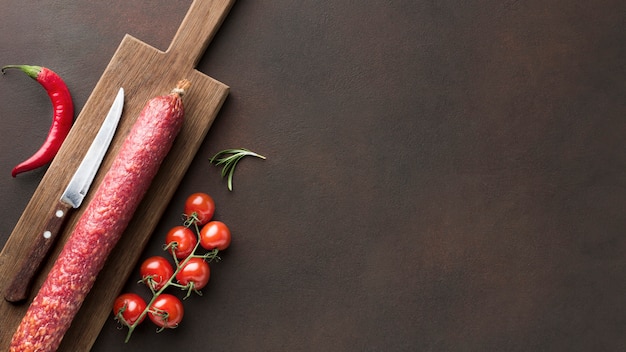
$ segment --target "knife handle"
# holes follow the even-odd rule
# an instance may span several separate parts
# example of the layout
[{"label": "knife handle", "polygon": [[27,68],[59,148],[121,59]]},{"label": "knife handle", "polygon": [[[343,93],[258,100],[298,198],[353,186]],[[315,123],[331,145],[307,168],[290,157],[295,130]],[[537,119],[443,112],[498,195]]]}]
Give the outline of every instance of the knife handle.
[{"label": "knife handle", "polygon": [[72,208],[69,204],[59,201],[55,207],[53,212],[46,223],[43,231],[37,236],[28,252],[27,256],[19,268],[15,273],[5,293],[5,300],[12,303],[22,303],[28,299],[32,285],[36,276],[41,269],[43,263],[50,252],[60,232],[68,217],[67,215]]}]

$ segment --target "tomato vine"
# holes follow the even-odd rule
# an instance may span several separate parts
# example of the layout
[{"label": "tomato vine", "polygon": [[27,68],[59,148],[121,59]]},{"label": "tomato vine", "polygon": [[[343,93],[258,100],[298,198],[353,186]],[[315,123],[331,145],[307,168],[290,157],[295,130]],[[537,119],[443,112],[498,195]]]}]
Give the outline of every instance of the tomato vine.
[{"label": "tomato vine", "polygon": [[[231,232],[223,222],[212,220],[214,206],[213,198],[203,193],[196,193],[189,196],[186,203],[183,216],[183,226],[177,226],[168,232],[163,249],[170,255],[174,265],[170,264],[169,260],[161,256],[155,256],[145,259],[140,268],[141,280],[138,282],[144,284],[150,289],[151,297],[149,301],[145,302],[142,297],[134,293],[124,293],[117,298],[113,305],[113,316],[123,326],[129,328],[124,342],[129,341],[134,330],[145,320],[146,316],[158,327],[157,332],[170,328],[176,328],[184,316],[184,307],[180,299],[176,296],[165,292],[173,287],[187,292],[182,300],[188,299],[194,292],[201,297],[201,289],[205,287],[209,280],[210,274],[209,263],[220,260],[218,254],[229,246],[231,241]],[[196,237],[191,241],[185,239],[185,245],[194,244],[192,249],[179,250],[179,240],[182,248],[183,237],[171,236],[171,233],[185,231],[183,229],[192,230]],[[208,215],[207,208],[212,209]],[[214,231],[217,225],[219,232]],[[193,198],[195,202],[189,201]]]}]

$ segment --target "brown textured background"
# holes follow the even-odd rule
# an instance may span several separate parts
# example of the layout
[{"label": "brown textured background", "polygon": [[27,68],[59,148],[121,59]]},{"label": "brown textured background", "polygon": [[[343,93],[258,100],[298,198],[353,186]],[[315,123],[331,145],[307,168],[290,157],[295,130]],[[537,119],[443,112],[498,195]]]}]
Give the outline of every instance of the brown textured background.
[{"label": "brown textured background", "polygon": [[[156,335],[149,323],[137,330],[127,345],[112,319],[105,325],[92,351],[186,350],[241,351],[616,351],[626,349],[626,141],[626,4],[622,1],[324,1],[260,1],[238,0],[197,68],[232,88],[228,98],[142,257],[159,254],[164,232],[176,224],[186,195],[200,190],[212,194],[219,206],[215,217],[229,224],[235,240],[221,262],[213,266],[212,278],[203,295],[186,301],[187,314],[181,328]],[[0,13],[0,64],[41,64],[63,75],[80,110],[126,32],[161,50],[168,46],[191,1],[57,1],[48,3],[6,0]],[[47,132],[51,110],[47,96],[37,84],[16,71],[0,77],[0,245],[5,242],[45,170],[10,178],[10,169],[37,149]],[[208,159],[215,151],[244,146],[267,156],[268,160],[246,159],[238,166],[232,194]],[[144,293],[136,272],[126,285],[128,290]]]}]

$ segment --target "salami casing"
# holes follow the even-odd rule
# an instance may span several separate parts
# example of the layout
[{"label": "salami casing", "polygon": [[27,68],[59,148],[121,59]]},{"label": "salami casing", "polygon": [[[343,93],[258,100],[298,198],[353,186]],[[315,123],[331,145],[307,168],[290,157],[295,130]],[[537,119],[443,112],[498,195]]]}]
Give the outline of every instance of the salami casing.
[{"label": "salami casing", "polygon": [[39,291],[27,311],[12,339],[10,352],[35,351],[41,352],[56,351],[79,308],[93,285],[109,254],[116,244],[127,226],[182,126],[184,111],[181,97],[191,83],[183,79],[170,94],[153,98],[146,104],[125,140],[120,150],[86,208]]}]

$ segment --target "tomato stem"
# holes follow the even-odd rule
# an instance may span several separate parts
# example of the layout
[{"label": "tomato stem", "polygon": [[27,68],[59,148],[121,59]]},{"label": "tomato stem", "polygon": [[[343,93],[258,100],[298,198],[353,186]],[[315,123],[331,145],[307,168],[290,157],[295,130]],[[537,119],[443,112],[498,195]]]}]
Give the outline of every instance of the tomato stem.
[{"label": "tomato stem", "polygon": [[197,230],[197,224],[199,220],[198,214],[195,212],[191,213],[193,214],[183,214],[183,216],[185,220],[183,225],[186,227],[190,227],[191,225],[195,225]]},{"label": "tomato stem", "polygon": [[[176,242],[171,242],[176,245],[170,247],[170,254],[171,254],[177,268],[178,266],[179,268],[179,261],[175,251],[177,247],[178,243]],[[195,249],[194,250],[195,252]]]}]

